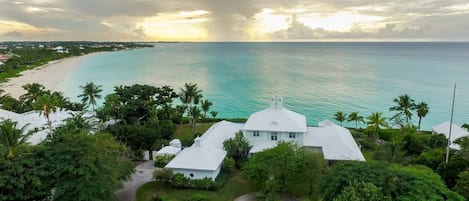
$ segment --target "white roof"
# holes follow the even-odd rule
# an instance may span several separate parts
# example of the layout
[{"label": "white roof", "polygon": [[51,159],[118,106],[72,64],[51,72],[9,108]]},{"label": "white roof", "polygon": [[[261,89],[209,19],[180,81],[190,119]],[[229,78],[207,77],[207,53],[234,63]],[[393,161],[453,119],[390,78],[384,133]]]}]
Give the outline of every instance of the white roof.
[{"label": "white roof", "polygon": [[[456,140],[463,137],[467,137],[469,136],[469,132],[468,132],[464,130],[460,127],[453,123],[452,125],[451,132],[451,140],[452,144],[449,146],[454,149],[459,149],[459,145],[452,143]],[[433,125],[432,130],[433,132],[439,134],[444,134],[446,138],[449,138],[449,134],[450,122],[448,121],[434,126]]]},{"label": "white roof", "polygon": [[2,109],[0,109],[0,121],[4,120],[17,118],[20,114],[6,110]]},{"label": "white roof", "polygon": [[234,138],[236,133],[240,131],[242,128],[242,124],[238,124],[226,121],[222,121],[212,125],[201,137],[200,136],[201,140],[200,142],[202,146],[211,147],[219,149],[224,149],[223,146],[223,142],[231,138]]},{"label": "white roof", "polygon": [[223,160],[226,155],[226,151],[220,149],[208,147],[198,146],[194,143],[192,146],[183,150],[172,160],[164,168],[177,169],[185,169],[202,170],[213,171],[217,169]]},{"label": "white roof", "polygon": [[365,161],[364,157],[351,134],[348,130],[335,124],[323,127],[308,127],[308,131],[304,137],[304,146],[311,147],[318,147],[322,148],[323,157],[327,160],[352,160]]},{"label": "white roof", "polygon": [[318,123],[319,128],[320,127],[324,127],[332,125],[337,125],[331,121],[327,119],[324,120]]},{"label": "white roof", "polygon": [[271,131],[286,132],[306,132],[306,116],[302,115],[282,107],[280,108],[270,107],[270,108],[257,112],[251,115],[250,116],[243,128],[243,130]]},{"label": "white roof", "polygon": [[217,169],[222,162],[225,156],[226,156],[226,152],[223,148],[223,142],[228,139],[234,137],[236,132],[238,132],[242,127],[242,125],[233,123],[226,121],[222,121],[215,124],[207,130],[203,136],[197,138],[192,146],[183,150],[172,160],[164,168],[179,169],[185,169],[204,170],[213,171]]},{"label": "white roof", "polygon": [[[27,142],[34,145],[39,143],[46,139],[46,138],[49,133],[49,131],[46,118],[42,115],[40,115],[40,111],[32,111],[21,114],[11,120],[18,122],[17,127],[19,128],[26,126],[24,131],[30,131],[39,130],[28,138]],[[63,125],[65,119],[71,118],[72,114],[76,114],[79,112],[71,111],[64,111],[60,110],[49,114],[49,117],[52,123],[52,127],[54,128],[58,126]],[[92,116],[92,113],[86,113],[85,116]]]},{"label": "white roof", "polygon": [[181,150],[180,148],[172,146],[166,146],[162,148],[158,151],[156,153],[157,156],[162,155],[177,155]]}]

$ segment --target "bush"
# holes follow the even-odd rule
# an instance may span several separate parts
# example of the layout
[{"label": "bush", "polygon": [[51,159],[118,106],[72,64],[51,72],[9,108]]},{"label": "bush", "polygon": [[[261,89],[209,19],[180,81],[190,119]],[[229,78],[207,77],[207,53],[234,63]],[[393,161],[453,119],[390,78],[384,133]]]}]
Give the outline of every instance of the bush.
[{"label": "bush", "polygon": [[386,141],[390,141],[393,137],[393,136],[397,134],[397,132],[395,130],[391,129],[381,129],[383,130],[379,130],[378,133],[379,138]]},{"label": "bush", "polygon": [[153,178],[157,181],[164,183],[170,182],[172,180],[173,176],[173,171],[170,169],[162,168],[164,169],[156,169],[153,174]]},{"label": "bush", "polygon": [[174,175],[172,180],[171,181],[170,185],[175,188],[188,188],[190,183],[189,179],[184,176],[183,174],[179,173],[178,173]]},{"label": "bush", "polygon": [[194,139],[180,139],[181,143],[183,147],[189,147],[194,143]]},{"label": "bush", "polygon": [[222,171],[224,171],[228,173],[230,173],[234,170],[235,166],[235,160],[233,158],[229,157],[225,157],[222,165]]},{"label": "bush", "polygon": [[467,170],[462,172],[457,176],[459,177],[456,181],[456,186],[455,184],[454,190],[462,195],[467,199],[465,200],[469,200],[469,170]]},{"label": "bush", "polygon": [[156,156],[155,161],[155,167],[163,168],[176,156],[174,155],[159,155],[161,156]]},{"label": "bush", "polygon": [[174,187],[175,188],[189,188],[207,190],[216,190],[217,186],[215,182],[210,178],[199,179],[195,179],[193,180],[186,177],[182,174],[180,173],[176,173],[178,174],[175,174],[170,184],[170,186]]}]

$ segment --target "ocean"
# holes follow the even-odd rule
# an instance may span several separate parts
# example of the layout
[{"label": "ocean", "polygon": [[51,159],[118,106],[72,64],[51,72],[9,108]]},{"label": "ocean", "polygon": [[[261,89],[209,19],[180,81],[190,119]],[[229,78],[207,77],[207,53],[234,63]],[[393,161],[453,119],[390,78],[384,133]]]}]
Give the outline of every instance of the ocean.
[{"label": "ocean", "polygon": [[[417,102],[424,101],[430,106],[430,112],[422,121],[422,129],[430,130],[433,125],[450,120],[453,85],[457,82],[454,122],[458,124],[469,123],[469,43],[371,43],[327,42],[235,43],[225,43],[156,43],[155,47],[128,51],[121,51],[98,54],[83,61],[65,80],[60,86],[61,90],[73,100],[78,101],[77,95],[81,93],[79,86],[89,82],[102,85],[103,95],[111,93],[116,85],[147,84],[158,86],[169,85],[177,90],[188,82],[197,83],[205,98],[213,102],[213,109],[219,113],[217,117],[228,118],[248,118],[250,114],[268,107],[272,96],[277,95],[284,97],[284,107],[305,115],[310,126],[325,119],[331,119],[338,110],[347,113],[356,112],[365,117],[374,112],[382,112],[386,118],[395,114],[388,109],[394,105],[393,99],[403,94],[408,94]],[[411,121],[417,125],[418,119],[415,113]],[[344,125],[354,126],[353,122]]]}]

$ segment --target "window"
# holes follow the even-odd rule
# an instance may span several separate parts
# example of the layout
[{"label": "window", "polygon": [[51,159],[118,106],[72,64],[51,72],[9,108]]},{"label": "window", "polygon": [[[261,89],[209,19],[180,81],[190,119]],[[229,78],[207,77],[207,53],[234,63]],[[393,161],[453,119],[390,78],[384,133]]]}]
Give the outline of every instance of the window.
[{"label": "window", "polygon": [[259,131],[253,131],[253,136],[255,137],[259,137]]},{"label": "window", "polygon": [[277,133],[276,132],[272,132],[271,137],[272,142],[273,141],[277,141]]},{"label": "window", "polygon": [[294,133],[289,133],[289,138],[296,138],[296,134]]}]

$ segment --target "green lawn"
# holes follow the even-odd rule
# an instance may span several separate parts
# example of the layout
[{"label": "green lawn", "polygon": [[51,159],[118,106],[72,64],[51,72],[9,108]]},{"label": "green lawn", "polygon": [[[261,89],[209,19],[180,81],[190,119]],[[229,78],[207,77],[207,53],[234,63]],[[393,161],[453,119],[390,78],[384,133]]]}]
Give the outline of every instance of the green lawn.
[{"label": "green lawn", "polygon": [[[174,136],[178,139],[193,139],[194,137],[194,136],[191,125],[189,124],[185,124],[181,125],[177,125],[176,130]],[[202,134],[211,127],[214,123],[215,122],[210,122],[208,123],[197,123],[196,126],[196,133],[198,133]]]},{"label": "green lawn", "polygon": [[191,197],[196,194],[204,195],[208,200],[213,201],[231,201],[243,194],[256,191],[256,189],[249,184],[241,175],[239,171],[235,171],[225,183],[224,186],[217,191],[209,191],[189,189],[175,189],[168,186],[162,185],[154,181],[147,183],[140,187],[137,191],[137,201],[151,201],[152,196],[156,194],[162,196],[167,201],[182,201]]}]

